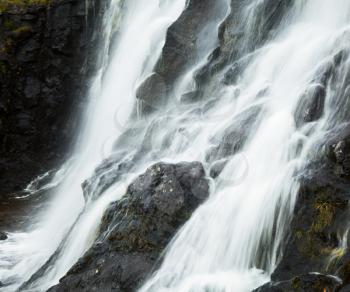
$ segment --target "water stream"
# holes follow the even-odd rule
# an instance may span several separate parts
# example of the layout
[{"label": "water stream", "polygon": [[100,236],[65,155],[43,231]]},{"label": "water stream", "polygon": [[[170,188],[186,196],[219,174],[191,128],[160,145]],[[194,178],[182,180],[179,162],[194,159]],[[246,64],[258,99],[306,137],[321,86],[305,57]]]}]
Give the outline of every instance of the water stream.
[{"label": "water stream", "polygon": [[[298,191],[298,175],[303,171],[314,154],[313,149],[321,147],[320,142],[335,126],[335,116],[346,119],[346,102],[343,97],[346,90],[342,84],[342,70],[348,69],[348,61],[335,73],[332,81],[325,82],[323,76],[338,54],[350,50],[350,2],[346,0],[317,0],[297,1],[289,7],[282,21],[265,42],[255,43],[253,36],[258,24],[257,18],[264,0],[252,0],[241,8],[240,19],[244,32],[240,57],[245,59],[245,66],[231,86],[222,84],[223,73],[216,74],[211,80],[202,100],[190,104],[181,102],[181,96],[194,88],[194,74],[206,63],[211,52],[218,44],[218,29],[230,11],[229,0],[220,0],[226,12],[210,23],[199,37],[198,56],[194,63],[182,76],[168,97],[168,101],[149,116],[136,115],[134,109],[138,107],[135,96],[137,87],[152,71],[161,53],[167,29],[179,16],[185,7],[185,0],[127,0],[121,13],[119,0],[112,0],[104,23],[106,38],[104,63],[92,86],[82,137],[71,160],[64,166],[59,175],[60,185],[54,193],[48,210],[36,215],[28,231],[10,234],[8,241],[0,243],[0,280],[7,285],[1,291],[16,291],[20,286],[23,291],[44,291],[59,280],[93,243],[103,213],[109,203],[122,197],[129,182],[153,163],[160,161],[176,162],[197,160],[202,162],[208,173],[216,162],[226,162],[225,167],[217,179],[212,181],[210,198],[193,215],[177,234],[165,252],[163,264],[139,290],[143,292],[176,291],[186,292],[215,291],[248,292],[267,281],[276,267],[283,251],[283,241],[290,223]],[[81,185],[93,175],[94,169],[104,160],[112,157],[125,161],[129,159],[135,161],[125,174],[117,178],[112,186],[102,190],[100,184],[91,184],[88,192],[83,194]],[[303,122],[297,110],[310,99],[321,86],[326,92],[322,117]],[[116,17],[124,12],[119,35],[109,56],[108,49]],[[228,139],[239,148],[228,155],[218,155]],[[136,161],[136,155],[141,149],[145,155]],[[32,277],[30,284],[21,286]],[[130,129],[137,133],[130,136]]]}]

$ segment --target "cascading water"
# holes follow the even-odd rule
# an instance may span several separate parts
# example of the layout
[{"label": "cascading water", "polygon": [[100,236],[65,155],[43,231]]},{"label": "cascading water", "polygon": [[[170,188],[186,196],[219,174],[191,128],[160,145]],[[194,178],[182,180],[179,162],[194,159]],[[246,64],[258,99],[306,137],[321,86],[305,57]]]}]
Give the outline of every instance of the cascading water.
[{"label": "cascading water", "polygon": [[[199,43],[203,44],[194,65],[185,72],[170,96],[169,102],[149,116],[129,117],[133,109],[137,85],[150,74],[161,52],[167,27],[182,13],[186,1],[128,0],[117,44],[105,72],[101,71],[94,84],[83,137],[71,162],[65,166],[64,177],[48,211],[38,216],[30,232],[10,234],[9,241],[0,244],[0,280],[8,285],[0,291],[14,291],[19,288],[25,291],[44,291],[59,280],[88,248],[92,243],[103,213],[108,204],[122,196],[128,182],[150,165],[159,161],[201,161],[208,171],[219,161],[225,163],[224,169],[212,185],[210,199],[196,211],[167,248],[162,265],[139,291],[250,291],[268,280],[280,259],[286,229],[290,223],[298,189],[297,175],[303,170],[312,155],[312,149],[324,135],[334,127],[334,115],[344,117],[344,106],[339,89],[322,80],[322,70],[340,51],[349,49],[350,2],[346,0],[317,0],[299,1],[292,5],[271,39],[259,47],[253,40],[259,10],[264,0],[252,0],[240,9],[241,21],[247,36],[238,55],[246,64],[233,85],[223,85],[221,72],[213,77],[202,100],[189,104],[181,103],[181,96],[193,87],[193,78],[197,69],[205,63],[210,52],[216,45],[219,27],[225,16],[217,17],[200,37]],[[303,124],[298,117],[298,107],[320,87],[326,88],[323,117]],[[124,162],[134,161],[125,174],[115,178],[112,185],[103,188],[100,183],[109,170],[100,169],[96,172],[97,182],[89,179],[103,158],[108,157]],[[114,20],[118,11],[118,1],[114,0],[105,24],[107,40],[111,34]],[[233,153],[219,158],[217,154],[227,139],[237,144]],[[222,0],[222,5],[228,12],[229,2]],[[87,180],[84,190],[85,200],[80,185]],[[340,72],[333,83],[342,81]],[[144,155],[136,160],[141,148]],[[130,129],[137,133],[131,136]]]},{"label": "cascading water", "polygon": [[[133,95],[135,87],[150,71],[158,58],[164,41],[166,29],[180,14],[184,6],[184,0],[164,2],[160,6],[157,0],[128,1],[122,6],[122,1],[112,0],[104,22],[106,46],[102,53],[105,59],[104,63],[110,60],[106,73],[103,65],[91,88],[91,100],[87,112],[84,133],[72,159],[61,172],[65,172],[64,178],[47,211],[43,212],[30,227],[34,231],[9,234],[9,240],[0,246],[0,278],[5,287],[0,291],[14,291],[32,277],[31,281],[19,289],[29,291],[44,291],[59,280],[86,250],[93,241],[95,233],[104,210],[108,204],[123,193],[123,185],[115,188],[113,193],[105,196],[93,204],[89,204],[89,197],[84,201],[81,185],[92,173],[99,163],[109,151],[110,146],[105,142],[118,137],[121,131],[115,126],[115,110],[123,108],[123,115],[119,110],[118,115],[120,122],[124,123],[130,112],[134,103]],[[125,13],[116,48],[111,57],[107,56],[109,43],[115,23],[121,13]],[[50,258],[49,264],[47,269],[44,265]],[[126,11],[120,12],[121,6]]]},{"label": "cascading water", "polygon": [[[201,137],[209,133],[218,132],[236,122],[236,127],[246,127],[250,134],[240,152],[229,159],[207,203],[200,207],[173,240],[166,251],[162,265],[139,291],[249,291],[265,282],[274,270],[279,259],[286,228],[290,222],[298,189],[296,174],[300,173],[310,158],[311,150],[325,134],[344,113],[340,100],[343,95],[339,90],[327,90],[324,118],[317,121],[296,127],[299,121],[295,109],[314,93],[317,86],[329,86],[321,83],[322,73],[320,69],[338,53],[349,48],[349,40],[345,35],[349,28],[350,18],[350,3],[346,1],[309,1],[295,3],[288,20],[280,27],[276,37],[254,54],[235,85],[224,90],[216,107],[210,111],[196,139],[192,139],[190,148],[210,148],[210,136]],[[247,122],[240,124],[241,115],[254,115],[251,126]],[[213,113],[215,126],[209,125]],[[225,136],[218,136],[218,141],[224,141]],[[244,157],[244,163],[238,159],[239,155]],[[301,94],[307,90],[310,95]],[[238,88],[239,96],[234,96]],[[258,5],[263,1],[254,1]],[[226,114],[222,116],[222,107]],[[220,124],[216,121],[220,115]]]}]

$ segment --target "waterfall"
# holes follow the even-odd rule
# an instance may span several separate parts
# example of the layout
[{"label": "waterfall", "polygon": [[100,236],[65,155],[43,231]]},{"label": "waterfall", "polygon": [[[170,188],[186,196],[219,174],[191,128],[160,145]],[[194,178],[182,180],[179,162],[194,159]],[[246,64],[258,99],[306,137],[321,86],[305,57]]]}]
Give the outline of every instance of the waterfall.
[{"label": "waterfall", "polygon": [[[208,112],[203,121],[189,118],[190,122],[183,127],[190,133],[191,143],[182,151],[197,159],[204,161],[197,149],[209,149],[212,142],[211,135],[217,132],[216,141],[224,141],[223,130],[235,123],[237,127],[244,127],[250,134],[240,152],[231,156],[212,191],[211,198],[202,206],[196,212],[175,237],[165,252],[164,259],[161,266],[139,291],[250,291],[268,280],[275,268],[281,255],[283,240],[292,216],[298,190],[297,175],[301,173],[313,155],[312,149],[318,145],[327,132],[334,130],[334,121],[338,122],[346,110],[341,98],[346,99],[339,89],[333,89],[328,83],[322,84],[322,70],[341,50],[348,50],[349,40],[347,36],[349,29],[350,3],[346,1],[311,1],[297,2],[291,9],[290,15],[278,29],[277,35],[251,56],[237,83],[217,93],[218,104]],[[298,126],[297,110],[315,90],[315,86],[327,87],[324,115],[318,120]],[[253,115],[251,124],[241,123],[242,115]],[[342,82],[341,77],[333,83]],[[254,1],[257,5],[262,1]]]},{"label": "waterfall", "polygon": [[[201,161],[208,174],[219,163],[225,166],[217,178],[211,180],[211,194],[209,199],[197,209],[190,219],[178,232],[164,252],[161,264],[139,290],[143,292],[178,291],[184,292],[205,291],[249,291],[268,281],[281,258],[286,232],[291,221],[299,187],[298,176],[305,170],[315,154],[312,149],[321,148],[322,139],[340,123],[346,120],[348,106],[345,96],[348,91],[343,79],[348,66],[346,62],[334,71],[332,80],[324,76],[336,57],[350,49],[350,2],[346,0],[317,0],[295,1],[270,35],[260,21],[263,0],[251,0],[237,8],[239,19],[238,26],[244,34],[237,42],[240,47],[235,56],[244,66],[230,84],[223,82],[225,71],[216,72],[205,85],[202,99],[190,103],[183,102],[182,96],[196,89],[196,74],[207,64],[212,52],[219,44],[218,35],[222,24],[234,9],[228,0],[217,0],[219,11],[198,36],[198,52],[194,61],[180,76],[171,90],[164,94],[164,104],[150,104],[155,108],[152,114],[142,114],[142,102],[136,100],[136,91],[140,84],[151,75],[162,52],[168,28],[186,8],[186,0],[128,0],[121,6],[120,1],[112,0],[104,22],[106,44],[101,54],[104,61],[91,87],[90,98],[81,137],[71,160],[66,163],[49,184],[60,185],[52,194],[49,206],[32,220],[25,231],[9,234],[9,240],[0,243],[0,280],[6,284],[0,291],[43,291],[56,284],[93,243],[104,211],[110,203],[121,198],[130,182],[154,162]],[[307,120],[304,108],[321,87],[324,93],[322,114]],[[115,170],[120,164],[127,165],[124,172],[113,178],[113,183],[103,184],[111,169],[102,165],[111,161]],[[118,38],[112,38],[116,22],[120,23]],[[233,61],[229,59],[223,68],[229,69]],[[257,28],[260,36],[253,38]]]},{"label": "waterfall", "polygon": [[[32,231],[26,232],[9,234],[9,239],[0,246],[0,280],[7,285],[0,291],[14,291],[31,278],[30,284],[22,286],[21,290],[32,291],[46,291],[48,287],[54,285],[84,253],[93,242],[103,212],[110,202],[115,200],[123,194],[125,187],[121,186],[92,204],[85,202],[81,186],[84,181],[90,176],[101,161],[109,155],[111,146],[109,142],[118,137],[123,129],[116,126],[115,117],[117,109],[119,122],[124,124],[131,111],[135,102],[133,93],[139,82],[149,74],[160,54],[164,42],[166,29],[179,15],[183,9],[185,0],[167,1],[160,6],[157,0],[146,0],[128,1],[122,7],[119,0],[112,0],[103,24],[105,28],[105,45],[101,53],[103,59],[102,66],[91,87],[90,100],[84,123],[83,133],[72,158],[58,173],[64,173],[64,178],[57,174],[54,179],[61,180],[58,190],[52,194],[53,198],[46,210],[35,218],[28,228]],[[117,44],[113,44],[115,51],[108,56],[108,49],[116,22],[120,17],[120,13],[125,14],[119,36],[117,40]],[[48,261],[49,265],[44,265]]]}]

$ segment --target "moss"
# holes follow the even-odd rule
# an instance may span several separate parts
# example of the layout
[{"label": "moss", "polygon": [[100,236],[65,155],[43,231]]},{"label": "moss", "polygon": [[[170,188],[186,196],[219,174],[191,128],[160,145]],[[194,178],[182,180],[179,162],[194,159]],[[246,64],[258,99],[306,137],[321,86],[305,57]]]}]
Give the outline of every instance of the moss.
[{"label": "moss", "polygon": [[21,35],[26,34],[32,32],[32,27],[28,25],[24,25],[15,29],[13,29],[13,33],[17,35]]},{"label": "moss", "polygon": [[295,236],[298,240],[302,239],[304,235],[303,236],[303,231],[299,230],[298,230],[296,231],[295,232]]},{"label": "moss", "polygon": [[15,27],[14,23],[10,20],[8,19],[7,18],[4,22],[4,28],[6,28],[8,30],[13,30]]},{"label": "moss", "polygon": [[309,231],[303,233],[302,239],[303,240],[299,241],[299,248],[300,252],[310,258],[314,258],[319,256],[320,254],[320,248],[318,244],[314,239],[314,235]]},{"label": "moss", "polygon": [[338,207],[336,202],[330,202],[323,198],[323,196],[319,196],[313,204],[312,207],[313,211],[312,220],[308,228],[304,229],[305,228],[294,230],[294,236],[298,244],[298,248],[301,253],[310,258],[326,257],[337,254],[337,255],[341,253],[341,251],[336,250],[332,247],[326,245],[328,244],[319,239],[321,235],[325,233],[327,228],[333,224],[337,208]]},{"label": "moss", "polygon": [[346,249],[344,248],[336,248],[332,250],[331,255],[335,259],[337,260],[341,258],[345,255],[346,251]]},{"label": "moss", "polygon": [[318,261],[326,260],[330,258],[333,260],[342,258],[345,254],[345,250],[341,248],[336,248],[333,243],[325,238],[329,238],[329,233],[335,221],[337,213],[346,208],[347,204],[343,202],[334,200],[334,198],[330,198],[326,193],[328,192],[318,191],[315,196],[314,200],[311,204],[308,216],[312,219],[308,225],[298,229],[295,229],[293,233],[300,253],[309,258]]},{"label": "moss", "polygon": [[299,278],[295,278],[293,279],[291,284],[293,289],[296,291],[298,291],[301,287],[301,282]]},{"label": "moss", "polygon": [[50,4],[52,0],[1,0],[0,5],[0,13],[5,11],[12,7],[24,8],[29,6],[40,5],[48,5]]},{"label": "moss", "polygon": [[4,61],[0,61],[0,74],[5,74],[7,70],[6,65]]},{"label": "moss", "polygon": [[329,202],[315,202],[314,207],[317,213],[316,217],[312,225],[310,230],[313,232],[317,233],[318,232],[322,232],[324,229],[332,224],[334,216],[336,212],[336,206],[333,204]]},{"label": "moss", "polygon": [[[27,35],[33,32],[32,27],[28,25],[24,25],[17,27],[12,23],[10,22],[5,22],[7,29],[11,30],[11,34],[8,35],[0,44],[0,54],[10,54],[15,45],[18,39],[19,38],[25,35]],[[4,72],[1,69],[4,66],[0,66],[0,71],[0,72]]]}]

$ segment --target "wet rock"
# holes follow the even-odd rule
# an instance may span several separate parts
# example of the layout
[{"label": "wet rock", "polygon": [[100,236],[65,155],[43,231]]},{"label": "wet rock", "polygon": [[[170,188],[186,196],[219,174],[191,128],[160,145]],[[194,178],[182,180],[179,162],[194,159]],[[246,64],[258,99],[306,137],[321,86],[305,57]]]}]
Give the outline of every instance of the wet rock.
[{"label": "wet rock", "polygon": [[329,147],[329,151],[328,154],[331,159],[335,162],[334,171],[334,173],[338,176],[345,178],[350,178],[350,140],[349,138],[345,138],[338,141],[333,141]]},{"label": "wet rock", "polygon": [[350,254],[348,250],[342,249],[344,250],[340,250],[341,254],[341,256],[342,257],[338,258],[337,267],[339,267],[338,273],[339,277],[343,280],[343,286],[342,291],[350,291],[345,289],[349,289],[350,283]]},{"label": "wet rock", "polygon": [[300,189],[299,196],[291,228],[291,236],[285,248],[285,251],[281,262],[272,276],[272,280],[286,280],[296,275],[306,273],[312,271],[323,273],[331,273],[336,275],[337,267],[328,266],[329,259],[334,255],[334,264],[344,255],[344,251],[340,247],[340,238],[337,236],[338,232],[345,232],[343,223],[347,216],[347,208],[350,197],[349,191],[339,184],[335,185],[325,177],[316,177],[310,180],[303,181]]},{"label": "wet rock", "polygon": [[[221,25],[219,29],[219,47],[215,49],[210,59],[197,73],[196,78],[198,88],[205,88],[212,76],[227,68],[228,65],[238,61],[245,55],[253,51],[262,45],[270,38],[286,16],[288,10],[294,2],[294,0],[266,0],[256,2],[255,6],[247,2],[252,10],[250,15],[254,15],[254,21],[249,22],[249,27],[245,27],[246,23],[241,17],[243,10],[247,8],[244,1],[233,0],[230,2],[231,8],[230,13]],[[224,84],[231,84],[236,81],[240,70],[234,64],[226,73],[224,80]]]},{"label": "wet rock", "polygon": [[86,202],[95,200],[99,198],[102,193],[115,183],[119,179],[123,176],[131,172],[134,167],[139,161],[140,155],[135,155],[130,151],[120,151],[115,153],[108,158],[104,159],[100,164],[95,170],[91,177],[87,179],[82,183],[82,187],[84,196]]},{"label": "wet rock", "polygon": [[6,240],[8,237],[6,233],[5,232],[1,232],[0,230],[0,241]]},{"label": "wet rock", "polygon": [[239,74],[240,73],[242,68],[240,67],[239,63],[235,62],[230,68],[231,69],[227,70],[224,76],[223,82],[225,85],[229,85],[233,84],[237,81]]},{"label": "wet rock", "polygon": [[60,281],[61,283],[48,291],[135,291],[155,266],[160,255],[178,228],[188,220],[192,213],[208,196],[209,187],[202,165],[198,162],[185,162],[177,164],[158,163],[148,168],[145,173],[136,178],[128,188],[124,197],[119,201],[112,203],[103,216],[99,237],[94,245]]},{"label": "wet rock", "polygon": [[340,292],[349,292],[350,290],[350,285],[347,285],[345,286],[338,291]]},{"label": "wet rock", "polygon": [[197,43],[200,33],[208,23],[218,18],[225,13],[225,8],[219,1],[211,0],[189,0],[184,11],[180,16],[168,29],[166,39],[161,58],[156,66],[155,71],[162,76],[167,84],[174,83],[180,75],[185,69],[190,67],[196,60],[198,49]]},{"label": "wet rock", "polygon": [[136,93],[136,98],[142,101],[143,111],[146,112],[150,112],[154,111],[162,106],[166,100],[166,93],[167,91],[165,82],[161,75],[157,74],[158,73],[153,73],[140,85]]},{"label": "wet rock", "polygon": [[[342,242],[349,240],[347,233],[348,223],[350,216],[348,207],[350,202],[350,184],[348,176],[344,174],[343,164],[350,152],[347,144],[349,131],[346,129],[341,132],[337,132],[333,138],[329,138],[325,147],[328,151],[320,153],[319,157],[308,166],[308,170],[300,180],[300,189],[288,238],[285,245],[282,259],[272,276],[273,282],[286,281],[298,275],[305,274],[311,271],[326,274],[331,274],[340,278],[344,286],[350,283],[350,255],[348,249],[343,246]],[[339,171],[340,166],[343,171]]]},{"label": "wet rock", "polygon": [[160,58],[155,66],[154,71],[156,75],[151,75],[140,87],[138,91],[138,98],[145,101],[146,105],[144,109],[145,113],[148,113],[149,105],[158,107],[158,100],[165,102],[177,81],[185,71],[195,64],[198,58],[200,47],[199,41],[201,33],[207,28],[207,25],[220,19],[224,16],[226,8],[220,1],[212,0],[190,0],[186,2],[186,7],[178,19],[168,28],[165,43]]},{"label": "wet rock", "polygon": [[227,163],[227,160],[225,159],[221,160],[219,160],[214,162],[210,168],[210,176],[215,179],[216,178],[218,177],[223,170]]},{"label": "wet rock", "polygon": [[320,292],[324,291],[335,292],[341,287],[341,283],[340,279],[330,275],[314,274],[309,273],[309,274],[300,275],[290,280],[278,282],[273,283],[273,282],[268,283],[259,288],[255,289],[253,292],[306,292]]},{"label": "wet rock", "polygon": [[204,93],[202,93],[204,92],[199,90],[195,90],[186,93],[181,96],[181,102],[187,104],[194,103],[201,99]]},{"label": "wet rock", "polygon": [[50,5],[42,4],[31,5],[28,1],[23,1],[23,5],[16,6],[20,1],[7,1],[14,4],[2,9],[0,16],[0,156],[6,159],[6,163],[0,162],[0,196],[22,190],[34,177],[54,167],[64,160],[64,155],[74,141],[74,136],[79,125],[79,118],[76,113],[84,105],[86,93],[89,85],[89,80],[96,68],[95,52],[101,40],[102,33],[98,32],[103,28],[98,25],[107,6],[109,1],[101,1],[86,8],[87,0],[67,0],[63,1],[53,0]]},{"label": "wet rock", "polygon": [[[263,109],[259,106],[253,106],[245,111],[234,117],[233,117],[232,121],[229,126],[215,133],[211,139],[213,146],[207,151],[206,156],[206,160],[210,162],[231,156],[235,154],[241,150],[245,142],[251,134],[250,130],[260,121],[260,115]],[[227,118],[223,115],[231,115],[230,111],[228,109],[227,113],[221,113],[222,117],[218,117],[218,119],[223,118]]]},{"label": "wet rock", "polygon": [[299,103],[295,112],[295,119],[297,127],[299,127],[307,123],[315,121],[322,117],[324,109],[325,98],[326,96],[326,92],[325,88],[321,85],[317,85],[311,87],[303,94],[299,100]]}]

